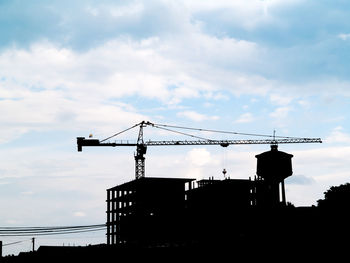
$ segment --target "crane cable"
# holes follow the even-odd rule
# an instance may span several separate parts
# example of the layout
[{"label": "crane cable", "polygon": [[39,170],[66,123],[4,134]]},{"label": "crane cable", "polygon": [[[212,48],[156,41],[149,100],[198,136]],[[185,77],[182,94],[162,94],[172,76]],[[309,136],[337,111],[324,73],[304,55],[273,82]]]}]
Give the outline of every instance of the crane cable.
[{"label": "crane cable", "polygon": [[229,134],[239,135],[252,136],[268,137],[272,138],[276,138],[295,139],[304,139],[306,138],[296,137],[282,136],[270,135],[258,134],[248,133],[244,133],[229,131],[218,130],[206,129],[196,128],[179,126],[171,125],[157,124],[153,124],[156,126],[167,127],[181,129],[193,130],[197,131],[208,132],[218,133]]},{"label": "crane cable", "polygon": [[136,124],[126,129],[112,135],[102,140],[99,142],[103,142],[108,140],[141,125],[150,125],[153,127],[176,133],[194,138],[200,139],[202,140],[211,141],[211,139],[206,138],[186,133],[170,129],[169,128],[181,129],[188,130],[204,132],[208,132],[226,134],[240,135],[247,136],[264,137],[273,138],[274,141],[276,138],[289,139],[308,139],[304,137],[277,136],[275,134],[275,130],[273,135],[260,134],[250,133],[245,133],[221,130],[207,129],[188,127],[171,125],[161,124],[157,124],[149,122],[142,122],[137,124]]},{"label": "crane cable", "polygon": [[168,128],[160,127],[159,126],[155,124],[153,127],[164,130],[169,131],[175,133],[176,133],[187,136],[203,140],[210,141],[212,140],[210,139],[205,138],[198,136],[194,135],[185,133],[182,132],[169,129]]},{"label": "crane cable", "polygon": [[112,138],[118,135],[134,128],[140,125],[141,124],[137,124],[133,126],[122,131],[117,133],[102,140],[99,142],[103,142]]}]

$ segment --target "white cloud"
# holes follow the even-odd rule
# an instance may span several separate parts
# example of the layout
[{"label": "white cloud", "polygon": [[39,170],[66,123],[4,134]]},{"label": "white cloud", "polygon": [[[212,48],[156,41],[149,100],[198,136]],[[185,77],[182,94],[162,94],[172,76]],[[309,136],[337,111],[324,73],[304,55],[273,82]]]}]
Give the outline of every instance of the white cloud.
[{"label": "white cloud", "polygon": [[290,198],[296,201],[295,203],[299,205],[316,203],[316,200],[323,198],[323,192],[330,188],[329,187],[349,182],[350,176],[348,166],[349,161],[350,163],[350,147],[346,146],[332,147],[325,144],[312,149],[296,150],[290,153],[294,154],[293,161],[293,168],[294,174],[299,174],[301,173],[312,181],[311,185],[288,186],[291,190]]},{"label": "white cloud", "polygon": [[143,4],[139,2],[137,2],[123,6],[114,7],[110,8],[109,9],[110,14],[114,17],[121,17],[138,15],[144,10],[144,6]]},{"label": "white cloud", "polygon": [[0,100],[0,142],[6,142],[16,138],[29,131],[42,131],[65,130],[93,129],[95,133],[106,134],[113,132],[120,127],[128,125],[132,122],[137,122],[148,118],[127,107],[120,105],[104,105],[97,102],[86,102],[80,99],[74,100],[68,99],[59,91],[44,91],[38,93],[34,92],[27,95],[18,100]]},{"label": "white cloud", "polygon": [[235,122],[238,123],[249,123],[255,120],[254,119],[254,118],[252,114],[250,113],[245,113],[240,116],[239,117]]},{"label": "white cloud", "polygon": [[[234,61],[234,65],[247,64],[256,57],[256,45],[250,42],[226,38],[221,39],[194,32],[189,38],[174,39],[173,43],[156,37],[137,41],[126,39],[117,39],[80,53],[45,42],[35,43],[28,49],[18,49],[14,47],[4,50],[0,54],[0,65],[2,72],[0,83],[1,112],[0,119],[2,124],[7,126],[1,130],[1,141],[7,141],[31,130],[71,127],[93,126],[107,128],[111,123],[136,122],[148,118],[139,113],[130,106],[123,107],[118,101],[114,104],[109,102],[111,98],[119,100],[126,96],[139,96],[160,101],[164,104],[173,105],[179,104],[184,99],[205,96],[207,100],[226,99],[219,91],[223,88],[238,93],[266,90],[263,78],[240,75],[235,76],[224,68],[228,61]],[[186,112],[182,115],[197,121],[209,119],[216,120],[217,116],[207,116],[192,112]]]},{"label": "white cloud", "polygon": [[86,217],[87,216],[85,212],[77,211],[73,213],[74,217]]},{"label": "white cloud", "polygon": [[294,175],[286,179],[286,184],[292,184],[303,185],[307,185],[314,184],[315,182],[315,180],[311,177],[306,176],[302,175],[298,174],[300,175]]},{"label": "white cloud", "polygon": [[20,193],[23,195],[32,195],[35,193],[32,191],[25,191]]},{"label": "white cloud", "polygon": [[334,128],[328,137],[326,137],[324,141],[327,143],[337,143],[350,144],[350,134],[343,132],[343,127],[339,126],[335,128]]},{"label": "white cloud", "polygon": [[298,101],[298,104],[303,107],[303,108],[308,109],[311,107],[311,102],[307,100],[303,99],[302,99]]},{"label": "white cloud", "polygon": [[288,107],[279,107],[275,109],[276,110],[271,113],[270,112],[270,117],[277,119],[283,119],[287,118],[287,117],[289,113],[292,109],[293,108],[286,106]]},{"label": "white cloud", "polygon": [[[260,59],[261,48],[256,43],[227,37],[223,38],[206,35],[194,28],[182,38],[167,39],[155,37],[137,41],[126,38],[115,39],[89,50],[80,53],[45,42],[33,44],[29,49],[18,49],[14,47],[4,50],[0,54],[0,66],[2,70],[2,77],[0,81],[0,108],[1,142],[8,141],[32,130],[40,130],[69,127],[84,128],[98,127],[108,133],[112,123],[117,123],[123,126],[149,118],[138,112],[139,108],[135,108],[125,102],[123,106],[119,103],[124,97],[137,96],[157,100],[166,105],[178,105],[185,99],[205,97],[208,101],[227,99],[227,95],[222,95],[222,91],[228,91],[235,95],[247,94],[264,95],[278,89],[281,83],[250,72],[249,65],[256,64]],[[333,81],[321,83],[306,83],[303,88],[287,84],[286,89],[291,90],[291,94],[298,94],[301,89],[311,94],[315,91],[328,93],[330,89],[337,94],[345,94],[349,89],[349,83],[340,81]],[[186,111],[178,115],[195,121],[218,120],[218,116],[209,116],[192,111]],[[293,100],[291,95],[285,96],[273,92],[269,100],[278,106],[287,105]],[[285,106],[278,108],[269,115],[273,118],[286,118],[292,108]],[[116,103],[110,103],[111,97]]]},{"label": "white cloud", "polygon": [[286,106],[292,102],[293,98],[292,96],[277,94],[276,95],[275,93],[270,95],[270,100],[273,104],[277,105]]},{"label": "white cloud", "polygon": [[342,33],[338,35],[338,39],[339,38],[345,41],[349,39],[350,39],[350,34],[346,34]]},{"label": "white cloud", "polygon": [[192,120],[192,121],[199,122],[207,120],[217,120],[220,118],[217,116],[210,116],[203,114],[198,113],[194,111],[184,111],[177,113],[178,118],[179,117],[183,117]]},{"label": "white cloud", "polygon": [[287,1],[279,0],[266,1],[254,0],[249,1],[239,0],[232,1],[228,0],[210,1],[205,1],[191,0],[189,1],[185,1],[185,5],[194,13],[199,12],[211,12],[219,10],[229,12],[222,12],[220,18],[227,21],[232,21],[242,26],[246,29],[250,30],[265,24],[269,23],[278,23],[283,24],[284,21],[279,20],[275,17],[273,13],[275,9],[283,7],[287,7],[298,4],[303,0],[285,0]]},{"label": "white cloud", "polygon": [[187,159],[193,164],[197,166],[203,166],[210,163],[212,158],[212,157],[209,151],[204,148],[193,148],[187,155]]}]

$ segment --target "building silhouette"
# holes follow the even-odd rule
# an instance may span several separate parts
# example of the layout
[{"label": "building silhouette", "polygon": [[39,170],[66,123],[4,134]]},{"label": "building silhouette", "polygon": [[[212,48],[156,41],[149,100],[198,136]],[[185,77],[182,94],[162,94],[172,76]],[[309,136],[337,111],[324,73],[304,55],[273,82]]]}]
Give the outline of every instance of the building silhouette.
[{"label": "building silhouette", "polygon": [[171,241],[181,233],[176,230],[177,226],[181,226],[186,222],[181,222],[184,217],[186,205],[186,190],[191,189],[193,179],[163,178],[157,178],[143,177],[106,190],[107,192],[107,244],[148,244]]},{"label": "building silhouette", "polygon": [[257,161],[257,177],[256,186],[257,204],[260,205],[269,207],[274,206],[286,205],[285,185],[284,182],[285,179],[293,174],[292,167],[292,159],[293,155],[277,150],[277,145],[271,145],[271,150],[260,154],[256,155]]},{"label": "building silhouette", "polygon": [[22,262],[30,260],[34,262],[45,262],[54,260],[62,262],[92,260],[142,260],[166,259],[194,261],[200,259],[237,259],[270,259],[274,257],[280,261],[293,256],[304,259],[306,255],[312,259],[316,257],[331,256],[333,261],[336,255],[342,255],[342,260],[346,258],[348,245],[350,213],[350,184],[333,187],[325,193],[325,200],[318,200],[319,206],[303,207],[295,207],[287,204],[283,180],[292,175],[292,159],[293,155],[279,151],[273,144],[271,150],[257,155],[257,171],[254,179],[232,179],[216,180],[212,178],[197,181],[189,178],[154,178],[144,177],[107,189],[107,244],[102,244],[83,247],[67,247],[41,246],[37,251],[22,253],[16,257],[4,257],[2,262]]},{"label": "building silhouette", "polygon": [[114,187],[107,190],[107,244],[114,245],[127,244],[131,245],[146,246],[196,244],[210,243],[210,240],[226,240],[229,236],[232,241],[252,231],[252,217],[257,213],[267,209],[282,208],[286,206],[286,200],[284,184],[285,178],[292,175],[292,159],[293,155],[279,151],[276,145],[272,145],[271,150],[257,155],[257,175],[253,179],[233,179],[215,180],[213,177],[205,180],[195,181],[195,179],[181,178],[155,178],[143,177]]}]

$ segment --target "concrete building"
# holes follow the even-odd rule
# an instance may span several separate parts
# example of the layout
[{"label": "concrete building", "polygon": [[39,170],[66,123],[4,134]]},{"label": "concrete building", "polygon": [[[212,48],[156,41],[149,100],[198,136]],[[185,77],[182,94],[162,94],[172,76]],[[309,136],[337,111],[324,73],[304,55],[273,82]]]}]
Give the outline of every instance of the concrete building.
[{"label": "concrete building", "polygon": [[179,234],[174,226],[180,226],[186,207],[186,191],[190,190],[192,186],[191,182],[195,179],[179,178],[155,178],[143,177],[109,189],[107,191],[107,244],[155,242],[162,242],[166,239],[172,239]]},{"label": "concrete building", "polygon": [[216,180],[212,177],[208,180],[201,180],[194,183],[195,179],[181,178],[153,178],[143,177],[114,187],[107,190],[107,244],[134,244],[152,246],[159,244],[176,244],[209,240],[224,236],[233,238],[249,232],[255,215],[262,209],[272,209],[286,206],[286,199],[284,185],[284,179],[292,175],[292,166],[291,159],[293,155],[278,151],[276,145],[272,145],[270,151],[257,155],[257,173],[253,180],[249,179],[234,179]]}]

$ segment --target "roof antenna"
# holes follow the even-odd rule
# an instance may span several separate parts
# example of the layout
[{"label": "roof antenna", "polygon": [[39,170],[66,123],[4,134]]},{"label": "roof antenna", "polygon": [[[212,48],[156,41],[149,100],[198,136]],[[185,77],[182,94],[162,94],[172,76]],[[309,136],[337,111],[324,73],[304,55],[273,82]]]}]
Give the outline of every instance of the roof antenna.
[{"label": "roof antenna", "polygon": [[276,140],[276,131],[274,128],[273,133],[273,140],[271,146],[271,150],[277,150],[278,148],[278,146]]},{"label": "roof antenna", "polygon": [[222,172],[224,176],[224,179],[226,179],[226,176],[227,170],[224,168]]}]

